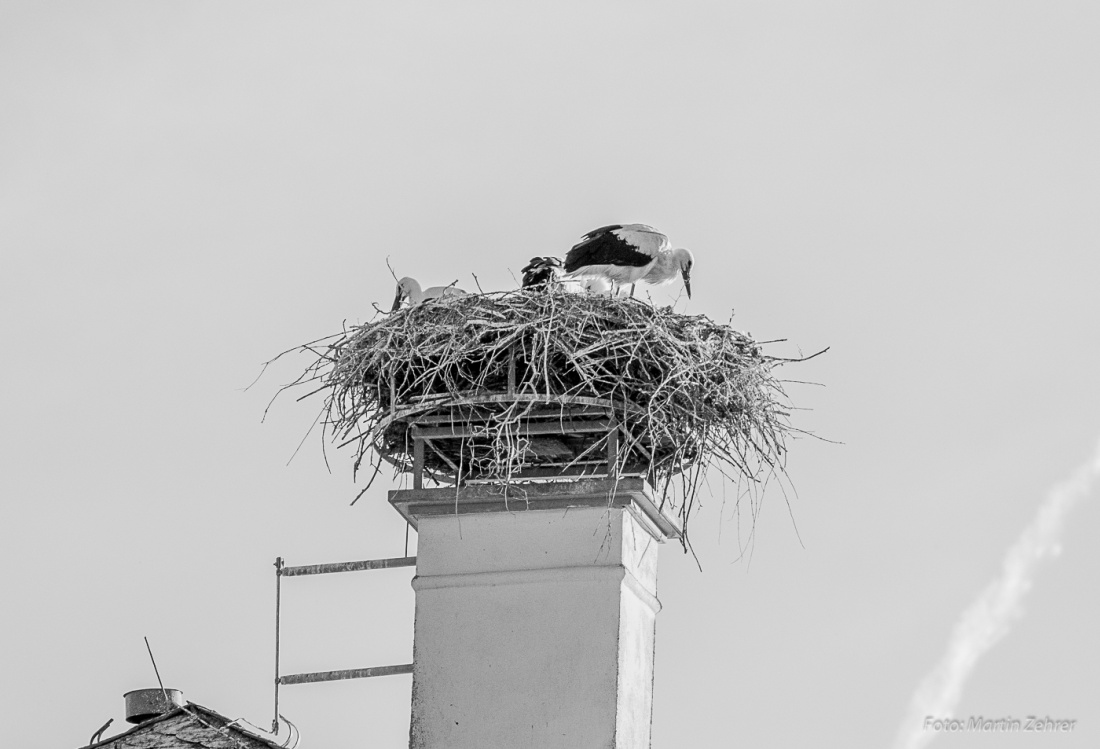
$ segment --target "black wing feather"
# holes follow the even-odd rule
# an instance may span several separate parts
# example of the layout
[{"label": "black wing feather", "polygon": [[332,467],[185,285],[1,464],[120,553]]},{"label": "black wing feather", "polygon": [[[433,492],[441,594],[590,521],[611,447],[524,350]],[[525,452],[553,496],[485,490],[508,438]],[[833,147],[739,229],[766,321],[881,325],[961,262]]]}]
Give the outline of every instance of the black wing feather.
[{"label": "black wing feather", "polygon": [[640,267],[653,263],[654,257],[637,250],[634,246],[612,232],[622,225],[612,225],[592,231],[570,250],[565,259],[565,269],[568,274],[584,267],[595,265],[612,265],[634,267]]},{"label": "black wing feather", "polygon": [[609,225],[607,226],[601,227],[589,232],[582,237],[582,241],[590,239],[602,234],[608,233],[617,229],[621,229],[624,225]]}]

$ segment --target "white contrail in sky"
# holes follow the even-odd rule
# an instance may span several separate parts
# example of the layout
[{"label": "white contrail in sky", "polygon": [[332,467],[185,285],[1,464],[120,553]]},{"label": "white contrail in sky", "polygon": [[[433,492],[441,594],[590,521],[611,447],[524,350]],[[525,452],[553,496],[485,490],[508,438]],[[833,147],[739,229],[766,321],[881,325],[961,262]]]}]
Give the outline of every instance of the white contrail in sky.
[{"label": "white contrail in sky", "polygon": [[1021,601],[1030,588],[1037,564],[1043,557],[1060,553],[1059,539],[1065,518],[1076,503],[1088,495],[1094,482],[1100,475],[1100,445],[1093,458],[1078,469],[1069,480],[1054,487],[1040,507],[1036,516],[1005,556],[1001,573],[964,612],[953,630],[946,653],[934,670],[925,678],[916,691],[895,743],[895,749],[921,749],[938,734],[925,728],[926,717],[940,719],[952,717],[961,695],[963,685],[979,658],[1007,633],[1013,620],[1022,615]]}]

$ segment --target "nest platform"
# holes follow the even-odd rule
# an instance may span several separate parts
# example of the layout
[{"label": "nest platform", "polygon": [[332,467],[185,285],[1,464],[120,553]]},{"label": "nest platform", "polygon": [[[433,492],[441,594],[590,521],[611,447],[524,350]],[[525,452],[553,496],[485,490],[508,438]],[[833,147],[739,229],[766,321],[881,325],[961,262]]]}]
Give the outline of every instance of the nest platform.
[{"label": "nest platform", "polygon": [[701,316],[684,315],[637,300],[551,290],[515,291],[441,298],[393,312],[303,348],[317,356],[295,384],[309,383],[326,398],[321,411],[327,432],[339,446],[355,450],[355,469],[373,468],[367,487],[386,463],[411,476],[417,489],[426,481],[442,485],[567,480],[589,477],[639,476],[649,481],[662,503],[672,501],[685,524],[699,483],[710,467],[733,479],[756,481],[782,467],[789,431],[787,399],[773,369],[788,360],[767,356],[749,335]]}]

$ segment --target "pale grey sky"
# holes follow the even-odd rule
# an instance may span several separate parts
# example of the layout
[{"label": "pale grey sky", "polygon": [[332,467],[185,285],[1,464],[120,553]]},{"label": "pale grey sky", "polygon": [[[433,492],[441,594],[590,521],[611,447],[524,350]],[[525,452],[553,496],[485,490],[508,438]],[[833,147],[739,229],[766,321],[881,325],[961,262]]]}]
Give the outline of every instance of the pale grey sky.
[{"label": "pale grey sky", "polygon": [[[564,253],[584,231],[613,222],[648,222],[695,252],[694,299],[681,306],[773,340],[776,355],[833,349],[788,375],[827,387],[791,385],[796,424],[844,445],[805,439],[789,445],[797,539],[780,492],[766,493],[751,566],[738,561],[737,527],[717,477],[693,528],[704,568],[667,546],[660,577],[654,746],[887,746],[919,682],[943,655],[955,620],[986,586],[1051,487],[1090,457],[1100,433],[1100,252],[1100,52],[1096,43],[1100,8],[1076,2],[871,2],[557,3],[550,9],[503,3],[0,3],[0,464],[0,563],[7,572],[0,609],[0,700],[11,745],[78,747],[110,716],[121,722],[122,692],[155,684],[141,637],[149,636],[166,682],[200,704],[263,725],[270,722],[274,557],[294,564],[400,555],[404,531],[380,481],[353,509],[350,454],[330,452],[330,475],[314,438],[285,466],[320,404],[283,401],[259,424],[268,397],[306,361],[291,360],[242,394],[268,357],[370,316],[393,297],[387,257],[401,276],[503,290],[532,255]],[[1073,735],[1017,737],[1014,747],[1096,747],[1100,667],[1098,503],[1092,497],[1073,512],[1060,556],[1039,569],[1022,620],[976,665],[958,714],[1078,718]],[[406,570],[286,582],[285,671],[402,663],[411,659],[412,594]],[[409,678],[285,688],[281,710],[303,730],[305,747],[407,745]],[[990,746],[988,737],[949,735],[930,744],[955,749]]]}]

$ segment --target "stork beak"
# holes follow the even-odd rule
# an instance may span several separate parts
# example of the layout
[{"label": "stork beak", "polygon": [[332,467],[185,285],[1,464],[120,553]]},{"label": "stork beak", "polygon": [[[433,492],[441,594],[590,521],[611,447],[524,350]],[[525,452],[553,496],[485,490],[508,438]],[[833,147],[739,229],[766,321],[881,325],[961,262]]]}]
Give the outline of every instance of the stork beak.
[{"label": "stork beak", "polygon": [[687,295],[690,300],[691,297],[691,293],[690,274],[687,270],[683,270],[682,273],[685,288]]},{"label": "stork beak", "polygon": [[399,309],[404,297],[403,298],[402,289],[398,287],[393,304],[390,311],[392,312]]}]

